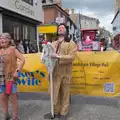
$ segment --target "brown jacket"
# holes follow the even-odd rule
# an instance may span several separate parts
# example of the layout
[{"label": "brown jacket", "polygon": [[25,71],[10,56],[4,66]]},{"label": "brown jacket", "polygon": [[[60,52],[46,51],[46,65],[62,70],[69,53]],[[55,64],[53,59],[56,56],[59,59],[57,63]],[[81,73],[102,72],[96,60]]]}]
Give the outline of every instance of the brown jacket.
[{"label": "brown jacket", "polygon": [[[70,42],[62,42],[59,48],[59,54],[61,57],[58,61],[53,72],[53,75],[56,75],[54,76],[59,75],[61,77],[69,77],[71,80],[72,74],[72,63],[75,57],[77,51],[77,47],[75,43],[73,43],[75,42],[71,40]],[[52,43],[55,48],[57,48],[58,42],[59,41],[56,41]]]}]

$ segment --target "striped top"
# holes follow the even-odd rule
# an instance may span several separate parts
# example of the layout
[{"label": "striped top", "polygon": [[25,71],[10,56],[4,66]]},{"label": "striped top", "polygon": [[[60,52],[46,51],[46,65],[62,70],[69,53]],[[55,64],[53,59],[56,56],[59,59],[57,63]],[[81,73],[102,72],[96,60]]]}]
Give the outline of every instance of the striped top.
[{"label": "striped top", "polygon": [[6,82],[10,80],[13,81],[14,79],[13,75],[15,71],[17,68],[17,58],[15,54],[15,48],[11,46],[9,47],[8,47],[4,53],[3,55],[1,51],[0,58],[0,85],[2,85],[4,81],[4,84],[6,84]]},{"label": "striped top", "polygon": [[5,83],[5,74],[4,70],[5,66],[5,59],[6,55],[4,53],[2,56],[1,54],[0,61],[0,85],[4,85]]}]

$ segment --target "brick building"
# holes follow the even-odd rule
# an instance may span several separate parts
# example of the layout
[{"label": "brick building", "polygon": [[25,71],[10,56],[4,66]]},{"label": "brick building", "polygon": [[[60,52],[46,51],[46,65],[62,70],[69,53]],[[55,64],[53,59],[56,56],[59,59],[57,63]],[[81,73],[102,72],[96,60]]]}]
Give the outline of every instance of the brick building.
[{"label": "brick building", "polygon": [[44,15],[44,24],[53,24],[57,22],[57,19],[62,18],[63,21],[62,22],[66,24],[68,27],[69,33],[69,37],[74,40],[75,40],[76,36],[76,30],[77,28],[73,21],[71,19],[68,13],[63,10],[58,4],[45,4],[43,5]]}]

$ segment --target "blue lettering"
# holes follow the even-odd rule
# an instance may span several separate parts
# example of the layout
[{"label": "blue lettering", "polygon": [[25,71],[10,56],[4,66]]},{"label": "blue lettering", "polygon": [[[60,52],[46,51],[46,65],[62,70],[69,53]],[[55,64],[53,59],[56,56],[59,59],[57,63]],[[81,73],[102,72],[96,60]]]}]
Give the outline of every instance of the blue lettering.
[{"label": "blue lettering", "polygon": [[19,85],[23,84],[24,86],[26,83],[26,82],[23,78],[22,80],[18,79],[18,81],[17,81]]},{"label": "blue lettering", "polygon": [[34,78],[32,78],[32,84],[34,87],[35,82]]},{"label": "blue lettering", "polygon": [[33,77],[32,79],[28,78],[27,80],[23,79],[22,80],[18,79],[17,82],[19,85],[26,85],[30,86],[30,85],[34,86],[35,85],[40,85],[38,84],[42,81],[38,80],[35,80]]},{"label": "blue lettering", "polygon": [[28,77],[28,73],[26,72],[25,71],[25,76]]},{"label": "blue lettering", "polygon": [[17,82],[20,86],[21,82],[20,79],[18,78]]},{"label": "blue lettering", "polygon": [[30,72],[32,78],[33,76],[34,78],[34,73],[32,72]]},{"label": "blue lettering", "polygon": [[30,78],[28,78],[28,86],[30,86]]},{"label": "blue lettering", "polygon": [[25,74],[23,73],[21,73],[20,76],[25,77]]},{"label": "blue lettering", "polygon": [[19,72],[18,72],[18,76],[19,78],[21,73]]},{"label": "blue lettering", "polygon": [[40,81],[41,80],[36,80],[35,84],[36,82],[36,85],[39,85]]},{"label": "blue lettering", "polygon": [[45,77],[45,74],[42,72],[40,72],[40,75],[43,77]]}]

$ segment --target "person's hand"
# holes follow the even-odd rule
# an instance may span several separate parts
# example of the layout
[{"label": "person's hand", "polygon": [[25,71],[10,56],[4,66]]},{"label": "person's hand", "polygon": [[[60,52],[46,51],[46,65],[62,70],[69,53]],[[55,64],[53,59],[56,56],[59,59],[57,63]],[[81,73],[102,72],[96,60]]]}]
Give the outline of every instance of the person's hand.
[{"label": "person's hand", "polygon": [[58,58],[58,54],[54,53],[52,53],[51,58]]}]

